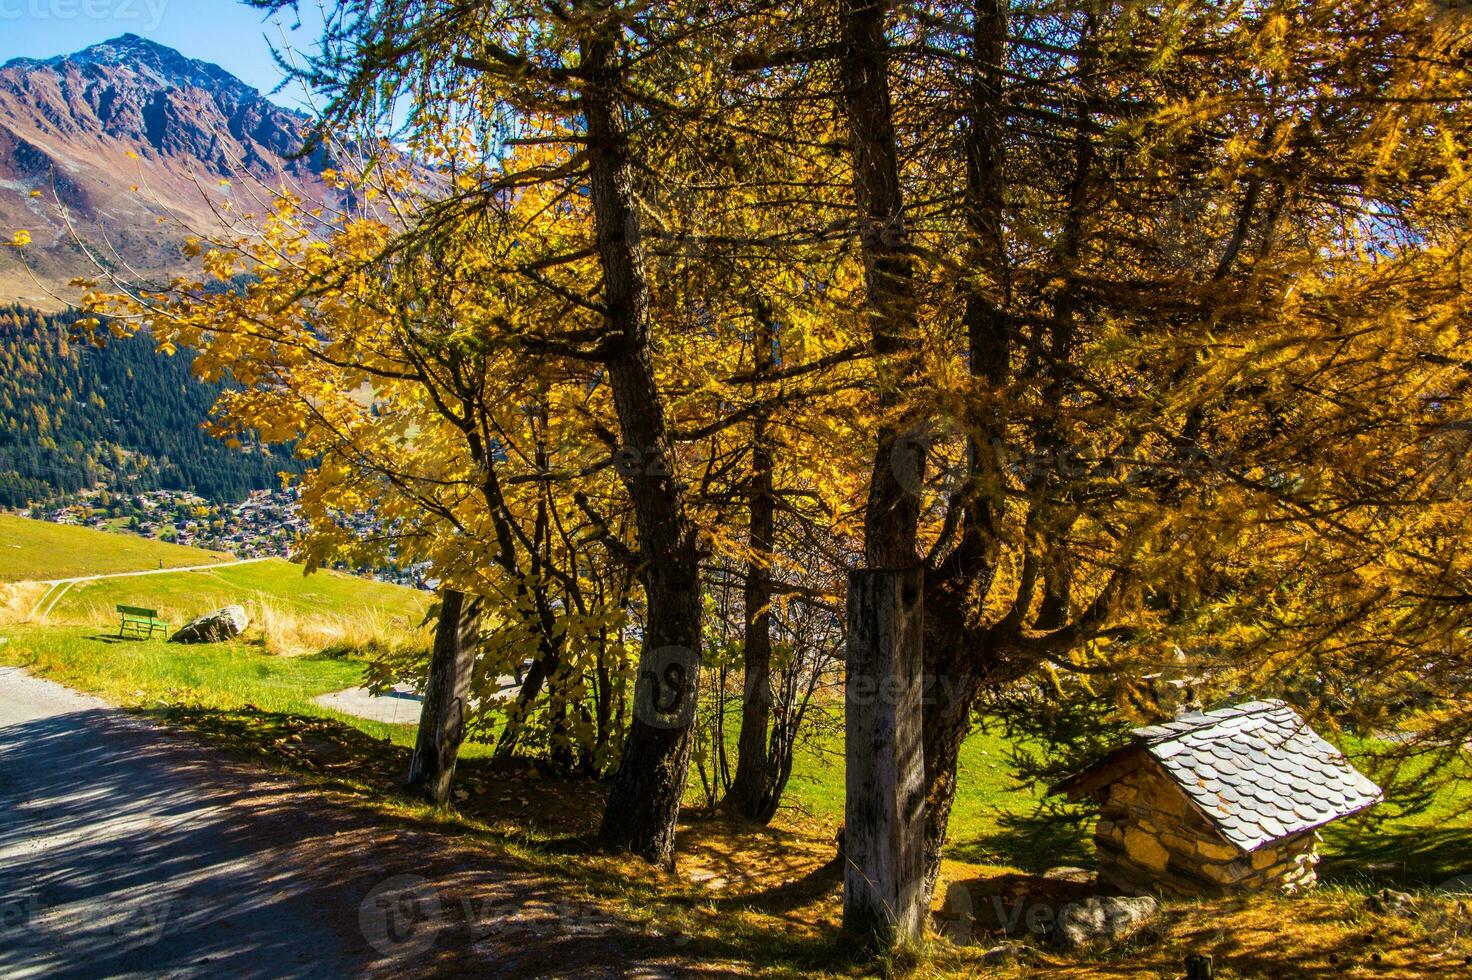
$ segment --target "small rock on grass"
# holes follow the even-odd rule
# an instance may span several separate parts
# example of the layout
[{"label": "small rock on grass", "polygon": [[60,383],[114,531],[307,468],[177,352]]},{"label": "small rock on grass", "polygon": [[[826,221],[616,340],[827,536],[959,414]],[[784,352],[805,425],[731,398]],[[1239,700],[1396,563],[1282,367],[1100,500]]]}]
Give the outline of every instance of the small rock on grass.
[{"label": "small rock on grass", "polygon": [[222,642],[239,636],[249,626],[249,617],[243,606],[231,605],[200,616],[186,624],[171,637],[169,642],[186,644]]},{"label": "small rock on grass", "polygon": [[1084,868],[1069,866],[1061,866],[1048,869],[1043,873],[1042,878],[1078,884],[1092,884],[1095,879],[1094,871]]},{"label": "small rock on grass", "polygon": [[1159,915],[1159,903],[1153,897],[1092,897],[1092,898],[1067,904],[1060,910],[1053,935],[1053,945],[1065,950],[1076,950],[1096,945],[1117,943],[1138,932]]},{"label": "small rock on grass", "polygon": [[1372,912],[1409,918],[1416,918],[1420,913],[1414,897],[1408,893],[1386,888],[1366,898],[1365,907]]}]

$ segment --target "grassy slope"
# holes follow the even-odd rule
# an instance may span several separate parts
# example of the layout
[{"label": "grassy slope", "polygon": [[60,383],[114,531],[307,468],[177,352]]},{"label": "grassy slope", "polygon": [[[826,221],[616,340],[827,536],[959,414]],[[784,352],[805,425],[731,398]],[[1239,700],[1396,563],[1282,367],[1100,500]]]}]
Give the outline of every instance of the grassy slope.
[{"label": "grassy slope", "polygon": [[271,608],[282,613],[306,617],[334,616],[357,620],[369,620],[403,628],[418,625],[430,600],[426,593],[327,570],[304,576],[302,567],[279,559],[216,569],[78,583],[60,600],[49,619],[54,622],[101,625],[117,619],[113,608],[118,604],[139,605],[157,609],[162,617],[176,623],[229,603]]},{"label": "grassy slope", "polygon": [[[337,718],[360,732],[402,746],[413,745],[413,729],[338,715],[313,703],[313,697],[361,683],[365,665],[361,659],[320,654],[301,657],[271,656],[258,641],[183,648],[158,641],[118,643],[105,631],[82,627],[19,627],[0,631],[12,641],[0,649],[0,663],[23,664],[48,677],[130,707],[152,709],[186,705],[235,714],[250,704],[265,714]],[[949,857],[960,864],[981,867],[1010,867],[1033,873],[1061,864],[1089,864],[1088,827],[1045,808],[1038,790],[1017,785],[1007,761],[1008,743],[998,733],[977,731],[963,747],[960,788],[951,823]],[[1346,821],[1326,830],[1324,877],[1347,884],[1433,885],[1472,868],[1472,778],[1449,786],[1424,813],[1396,816],[1386,807],[1380,814],[1390,818],[1374,828]],[[801,821],[828,838],[843,818],[843,776],[841,742],[836,734],[803,748],[796,761],[787,799],[788,819]],[[467,757],[488,755],[490,745],[467,743]]]},{"label": "grassy slope", "polygon": [[[681,877],[650,883],[651,895],[632,895],[621,872],[607,877],[596,859],[584,859],[559,842],[568,834],[586,834],[595,826],[602,795],[597,787],[508,774],[486,766],[486,746],[468,745],[460,783],[470,791],[455,811],[435,817],[498,848],[508,842],[544,874],[576,887],[595,884],[610,902],[674,903],[680,930],[696,937],[692,950],[747,957],[790,975],[825,975],[842,949],[836,879],[824,875],[841,809],[842,766],[830,743],[805,750],[797,764],[789,809],[766,831],[691,816],[681,829]],[[404,804],[393,795],[413,741],[413,729],[332,715],[310,698],[358,682],[363,663],[324,656],[276,657],[249,643],[183,648],[152,642],[116,642],[84,627],[20,627],[1,630],[0,663],[26,664],[32,671],[105,697],[307,777],[330,776],[334,787],[352,786],[356,802],[393,811]],[[1362,912],[1365,885],[1433,883],[1472,857],[1472,832],[1465,822],[1445,824],[1466,801],[1466,791],[1456,790],[1431,814],[1410,818],[1355,841],[1346,827],[1326,842],[1326,870],[1344,886],[1301,901],[1262,897],[1179,904],[1169,913],[1163,941],[1103,957],[1051,958],[1045,971],[1029,967],[1006,976],[1106,977],[1175,976],[1184,953],[1205,949],[1236,968],[1221,976],[1339,975],[1333,958],[1352,946],[1357,957],[1384,952],[1377,976],[1433,977],[1449,946],[1455,963],[1472,948],[1421,925]],[[984,920],[999,894],[1007,907],[1052,901],[1029,890],[1048,884],[1014,872],[1062,863],[1087,863],[1084,835],[1073,826],[1036,815],[1036,795],[1015,787],[1005,761],[1005,744],[997,735],[979,732],[966,745],[951,851],[938,901],[964,887]],[[752,874],[756,894],[770,888],[774,900],[704,897],[685,877],[703,872]],[[943,947],[921,976],[978,976],[972,954]],[[1377,860],[1387,854],[1402,868],[1381,869]],[[981,949],[1004,937],[979,935]],[[1279,942],[1291,927],[1292,943]]]},{"label": "grassy slope", "polygon": [[[244,603],[258,622],[263,616],[324,622],[330,619],[360,629],[406,631],[418,626],[430,601],[424,592],[327,570],[306,576],[302,567],[277,558],[265,561],[192,571],[105,579],[74,584],[49,611],[48,623],[105,627],[116,622],[115,606],[123,604],[157,609],[161,617],[176,624],[226,604]],[[232,556],[160,542],[131,535],[42,522],[0,515],[0,583],[55,579],[167,568],[190,568],[232,561]]]},{"label": "grassy slope", "polygon": [[231,555],[175,545],[127,534],[116,534],[84,528],[54,524],[0,514],[0,582],[59,579],[87,575],[155,569],[197,566],[233,560]]},{"label": "grassy slope", "polygon": [[[287,657],[268,654],[257,641],[185,646],[170,644],[161,639],[119,641],[113,634],[88,627],[45,627],[23,626],[0,630],[11,641],[0,648],[0,664],[22,665],[52,680],[132,708],[150,710],[180,706],[204,706],[234,713],[252,706],[264,713],[346,718],[314,703],[315,696],[362,684],[366,665],[359,658],[322,655]],[[354,726],[379,739],[394,737],[402,744],[410,744],[412,731],[405,726],[390,726],[360,719],[349,719]]]},{"label": "grassy slope", "polygon": [[[314,696],[359,682],[363,662],[348,658],[270,656],[251,643],[182,648],[159,642],[116,642],[84,627],[17,627],[1,630],[11,641],[0,648],[0,664],[24,664],[39,674],[100,695],[304,775],[329,774],[358,786],[364,806],[403,806],[392,795],[415,737],[411,727],[338,717],[311,702]],[[1331,887],[1313,898],[1179,903],[1167,917],[1166,934],[1158,945],[1132,946],[1110,957],[1052,958],[1046,972],[1030,967],[1004,976],[1107,977],[1172,976],[1186,952],[1207,950],[1236,968],[1219,976],[1339,976],[1332,959],[1352,943],[1357,956],[1385,952],[1376,977],[1444,977],[1425,957],[1453,949],[1455,962],[1469,950],[1416,924],[1362,912],[1365,885],[1435,883],[1472,860],[1472,832],[1467,825],[1428,825],[1466,805],[1465,788],[1439,802],[1436,814],[1407,818],[1357,840],[1346,826],[1328,837],[1325,870],[1353,891]],[[684,877],[654,881],[654,898],[683,907],[681,927],[720,954],[737,954],[797,976],[818,976],[839,948],[836,882],[817,871],[832,855],[832,835],[842,810],[842,756],[833,756],[836,738],[804,750],[796,765],[789,808],[767,831],[693,817],[682,826],[682,871],[754,875],[754,889],[783,897],[772,909],[756,898],[689,901]],[[979,732],[967,743],[949,861],[938,903],[956,886],[972,894],[981,921],[989,916],[994,894],[1010,905],[1052,901],[1029,892],[1043,882],[1013,872],[1088,861],[1084,835],[1073,825],[1037,814],[1036,795],[1013,785],[1001,737]],[[599,787],[520,777],[484,767],[487,746],[470,745],[461,781],[471,794],[443,819],[459,831],[524,848],[542,873],[579,887],[599,872],[559,842],[565,834],[588,834],[599,813]],[[918,976],[978,976],[969,954],[939,948],[938,959]],[[619,881],[604,888],[613,902],[627,898]],[[1386,854],[1403,868],[1375,867]],[[1278,942],[1291,919],[1292,943]],[[1003,939],[981,935],[980,949]]]}]

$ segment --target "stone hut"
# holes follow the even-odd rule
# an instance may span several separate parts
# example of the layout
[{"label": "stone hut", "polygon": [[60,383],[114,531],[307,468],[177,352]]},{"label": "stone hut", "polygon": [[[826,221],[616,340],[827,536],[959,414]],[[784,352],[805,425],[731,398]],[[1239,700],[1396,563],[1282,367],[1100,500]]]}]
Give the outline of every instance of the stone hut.
[{"label": "stone hut", "polygon": [[1075,800],[1091,795],[1101,807],[1095,838],[1100,883],[1130,894],[1162,893],[1182,897],[1273,889],[1291,893],[1312,887],[1316,880],[1318,828],[1376,804],[1382,792],[1280,700],[1261,700],[1217,710],[1185,714],[1168,723],[1134,730],[1131,742],[1053,789]]}]

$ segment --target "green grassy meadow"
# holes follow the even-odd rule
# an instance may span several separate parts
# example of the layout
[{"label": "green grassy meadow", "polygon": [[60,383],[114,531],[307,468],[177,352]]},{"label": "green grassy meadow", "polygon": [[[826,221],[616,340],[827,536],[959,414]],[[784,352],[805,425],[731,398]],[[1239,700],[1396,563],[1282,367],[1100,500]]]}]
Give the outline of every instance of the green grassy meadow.
[{"label": "green grassy meadow", "polygon": [[60,579],[89,575],[206,565],[233,560],[231,555],[176,545],[136,536],[56,524],[0,514],[0,583]]},{"label": "green grassy meadow", "polygon": [[345,620],[385,622],[407,629],[419,624],[431,600],[426,593],[325,569],[306,576],[303,567],[275,558],[253,563],[178,573],[109,579],[77,583],[59,601],[48,617],[52,622],[100,624],[116,619],[114,607],[121,603],[157,609],[163,618],[178,623],[231,602],[299,617],[340,617]]},{"label": "green grassy meadow", "polygon": [[[152,609],[175,627],[199,615],[232,603],[245,606],[254,625],[247,637],[264,638],[271,653],[314,654],[333,647],[366,647],[378,641],[418,642],[420,625],[432,600],[427,593],[329,570],[306,574],[304,567],[276,558],[231,565],[232,556],[167,544],[124,534],[47,523],[0,515],[0,582],[7,594],[0,620],[58,626],[117,627],[119,604]],[[34,582],[123,573],[119,576],[49,586]],[[162,567],[192,570],[157,571]]]},{"label": "green grassy meadow", "polygon": [[252,714],[337,719],[377,739],[413,745],[413,726],[384,724],[340,714],[314,703],[314,697],[363,684],[366,663],[358,656],[326,653],[286,657],[269,653],[259,639],[204,645],[176,645],[159,638],[148,640],[119,640],[113,632],[88,626],[23,626],[0,629],[9,642],[0,647],[0,665],[21,666],[49,679],[133,710],[168,713],[177,709],[203,709],[229,714]]}]

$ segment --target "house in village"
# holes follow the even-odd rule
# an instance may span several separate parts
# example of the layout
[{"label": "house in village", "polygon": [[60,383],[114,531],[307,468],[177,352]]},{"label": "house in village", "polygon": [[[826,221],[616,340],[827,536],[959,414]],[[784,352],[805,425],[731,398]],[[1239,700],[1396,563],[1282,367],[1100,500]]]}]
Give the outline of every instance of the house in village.
[{"label": "house in village", "polygon": [[1314,886],[1319,828],[1376,804],[1382,792],[1280,700],[1261,700],[1223,709],[1182,715],[1168,723],[1134,730],[1131,742],[1053,789],[1075,800],[1092,796],[1101,808],[1095,836],[1100,884],[1131,894],[1160,893],[1177,896],[1219,895],[1231,892],[1274,889],[1290,893]]}]

